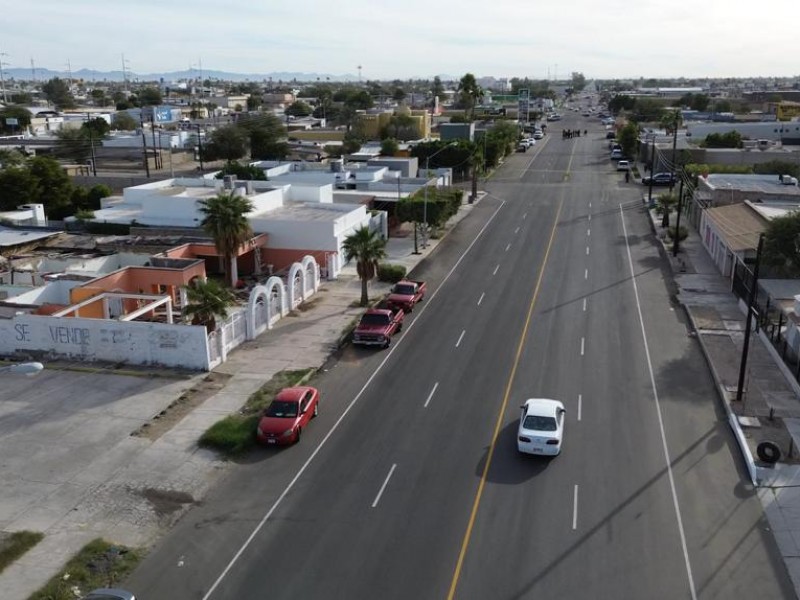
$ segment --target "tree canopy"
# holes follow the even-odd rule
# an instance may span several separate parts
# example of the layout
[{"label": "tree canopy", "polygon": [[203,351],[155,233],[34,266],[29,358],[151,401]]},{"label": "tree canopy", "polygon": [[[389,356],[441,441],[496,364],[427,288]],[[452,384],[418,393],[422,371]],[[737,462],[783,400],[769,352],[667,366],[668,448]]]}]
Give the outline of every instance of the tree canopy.
[{"label": "tree canopy", "polygon": [[800,276],[800,212],[794,212],[785,216],[772,219],[767,226],[763,250],[763,262],[776,275],[795,278]]},{"label": "tree canopy", "polygon": [[46,98],[50,102],[60,109],[74,108],[76,105],[74,98],[67,83],[62,79],[55,77],[46,82],[42,87],[42,91]]},{"label": "tree canopy", "polygon": [[361,306],[367,306],[369,301],[368,294],[368,281],[372,279],[377,275],[379,263],[386,255],[385,247],[387,243],[376,230],[371,231],[368,227],[363,226],[344,238],[342,247],[346,263],[355,259],[357,272],[361,282]]},{"label": "tree canopy", "polygon": [[200,211],[204,216],[201,225],[206,232],[211,235],[218,251],[223,255],[225,267],[232,288],[236,283],[236,274],[233,262],[241,245],[252,236],[252,230],[246,215],[254,208],[250,199],[231,193],[221,193],[214,197],[200,201]]}]

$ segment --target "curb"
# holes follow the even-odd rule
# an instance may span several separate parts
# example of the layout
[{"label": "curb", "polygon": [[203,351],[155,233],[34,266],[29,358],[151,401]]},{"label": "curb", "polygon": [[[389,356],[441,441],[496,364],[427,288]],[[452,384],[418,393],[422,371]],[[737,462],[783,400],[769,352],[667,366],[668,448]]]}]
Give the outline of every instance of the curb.
[{"label": "curb", "polygon": [[682,304],[692,326],[693,331],[700,344],[704,356],[712,374],[718,394],[718,396],[725,410],[728,419],[728,423],[733,432],[740,450],[744,459],[750,479],[753,485],[758,487],[760,482],[758,475],[758,468],[755,464],[754,460],[745,436],[737,417],[733,412],[727,399],[727,392],[710,356],[702,336],[695,322],[690,309],[687,305]]}]

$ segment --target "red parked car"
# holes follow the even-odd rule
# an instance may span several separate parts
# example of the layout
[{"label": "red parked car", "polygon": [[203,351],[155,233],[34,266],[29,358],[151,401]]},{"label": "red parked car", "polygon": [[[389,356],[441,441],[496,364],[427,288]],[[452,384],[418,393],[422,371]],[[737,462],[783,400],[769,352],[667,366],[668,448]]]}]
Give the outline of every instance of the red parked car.
[{"label": "red parked car", "polygon": [[295,387],[285,388],[279,392],[271,403],[264,411],[258,425],[257,436],[259,442],[269,445],[284,445],[299,442],[302,431],[312,418],[318,415],[319,397],[319,391],[313,387],[303,386]]}]

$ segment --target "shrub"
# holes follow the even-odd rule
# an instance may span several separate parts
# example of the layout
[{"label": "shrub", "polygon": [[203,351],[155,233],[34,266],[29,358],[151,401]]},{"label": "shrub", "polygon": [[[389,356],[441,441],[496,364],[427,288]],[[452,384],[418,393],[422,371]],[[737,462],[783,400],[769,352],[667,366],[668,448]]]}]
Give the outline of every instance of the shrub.
[{"label": "shrub", "polygon": [[42,533],[24,530],[12,533],[0,546],[0,572],[1,572],[40,541],[44,537]]},{"label": "shrub", "polygon": [[395,283],[401,280],[406,276],[407,270],[403,265],[397,265],[386,263],[381,263],[378,268],[378,280],[385,282]]},{"label": "shrub", "polygon": [[[686,239],[688,235],[688,229],[681,225],[678,233],[679,237],[679,241],[682,241]],[[667,235],[670,240],[674,240],[675,238],[676,230],[675,226],[670,226],[667,231]]]},{"label": "shrub", "polygon": [[199,441],[201,446],[210,447],[232,455],[239,454],[253,447],[256,441],[256,430],[259,419],[258,415],[245,416],[238,414],[228,416],[217,422],[204,432]]}]

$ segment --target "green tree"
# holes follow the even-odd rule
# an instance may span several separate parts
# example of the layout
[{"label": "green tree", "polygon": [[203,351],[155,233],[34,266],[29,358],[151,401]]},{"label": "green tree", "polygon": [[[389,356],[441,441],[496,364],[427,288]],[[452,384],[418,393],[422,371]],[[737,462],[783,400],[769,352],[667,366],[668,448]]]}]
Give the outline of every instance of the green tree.
[{"label": "green tree", "polygon": [[112,195],[112,191],[111,188],[103,184],[96,184],[90,188],[87,194],[87,200],[89,208],[96,210],[101,209],[101,200]]},{"label": "green tree", "polygon": [[740,132],[734,130],[723,134],[716,133],[708,134],[702,144],[705,148],[743,148],[743,142]]},{"label": "green tree", "polygon": [[108,97],[106,95],[104,90],[100,89],[94,89],[89,93],[92,99],[95,106],[103,107],[108,105],[109,101]]},{"label": "green tree", "polygon": [[58,77],[54,77],[42,85],[42,91],[46,98],[50,102],[60,109],[74,108],[76,106],[74,98],[67,83]]},{"label": "green tree", "polygon": [[800,212],[792,212],[785,216],[772,219],[768,224],[765,233],[763,252],[763,263],[768,266],[775,275],[790,278],[800,277]]},{"label": "green tree", "polygon": [[34,201],[44,205],[48,218],[59,220],[66,216],[73,214],[74,210],[71,204],[73,185],[68,175],[57,161],[48,157],[33,157],[26,162],[31,174],[37,181],[39,191],[38,198]]},{"label": "green tree", "polygon": [[246,155],[248,150],[249,140],[247,134],[242,128],[235,125],[227,125],[218,128],[212,132],[209,142],[204,147],[207,159],[212,160],[216,158],[228,160],[228,161],[240,159]]},{"label": "green tree", "polygon": [[91,143],[86,129],[78,128],[62,129],[56,132],[56,154],[60,157],[68,159],[78,163],[85,163],[91,155]]},{"label": "green tree", "polygon": [[17,206],[23,204],[36,203],[39,199],[40,189],[38,180],[31,175],[30,171],[26,165],[19,165],[5,166],[0,172],[0,210],[5,211],[15,210]]},{"label": "green tree", "polygon": [[381,146],[381,156],[395,156],[399,149],[398,141],[393,138],[387,138],[382,141]]},{"label": "green tree", "polygon": [[364,142],[364,138],[355,130],[346,132],[341,147],[343,154],[352,154],[358,152],[361,148]]},{"label": "green tree", "polygon": [[392,95],[393,100],[397,102],[401,102],[405,99],[407,95],[404,89],[400,87],[396,87]]},{"label": "green tree", "polygon": [[393,115],[390,119],[388,124],[381,133],[382,138],[390,137],[404,141],[417,138],[419,134],[417,130],[415,120],[408,114],[401,113]]},{"label": "green tree", "polygon": [[355,259],[357,272],[361,282],[361,306],[367,306],[369,302],[368,293],[368,282],[374,278],[377,274],[380,260],[386,257],[386,240],[380,237],[377,231],[370,231],[368,227],[363,226],[346,237],[342,245],[345,256],[345,261],[348,262]]},{"label": "green tree", "polygon": [[622,148],[623,154],[627,157],[635,157],[637,148],[639,143],[639,126],[633,122],[629,122],[621,129],[618,135],[619,142]]},{"label": "green tree", "polygon": [[29,105],[33,103],[33,97],[31,93],[25,92],[13,92],[10,97],[11,102],[15,104],[24,105]]},{"label": "green tree", "polygon": [[89,120],[81,125],[81,129],[87,132],[91,132],[94,139],[98,140],[103,138],[111,131],[111,127],[105,119],[98,117]]},{"label": "green tree", "polygon": [[190,285],[185,286],[187,298],[187,305],[183,307],[183,314],[187,317],[191,317],[193,325],[205,325],[208,332],[213,332],[216,328],[216,318],[226,319],[228,315],[228,308],[234,304],[235,298],[232,292],[214,279],[201,280],[197,278]]},{"label": "green tree", "polygon": [[262,100],[260,96],[252,95],[248,97],[246,102],[247,110],[250,111],[255,111],[259,109],[262,104]]},{"label": "green tree", "polygon": [[223,256],[225,267],[231,287],[235,286],[238,276],[235,261],[239,248],[254,235],[246,215],[254,208],[252,202],[247,198],[231,193],[227,194],[223,193],[207,200],[200,200],[200,211],[204,216],[201,225],[206,232],[211,235],[218,251]]},{"label": "green tree", "polygon": [[24,164],[26,156],[19,149],[5,148],[0,148],[0,172],[5,168],[13,166],[21,166]]},{"label": "green tree", "polygon": [[[0,112],[0,130],[4,133],[22,132],[25,128],[29,126],[31,121],[31,113],[23,107],[11,105],[3,108]],[[6,123],[9,118],[17,120],[17,124],[13,125]]]},{"label": "green tree", "polygon": [[609,109],[613,114],[618,115],[622,110],[628,111],[633,109],[636,104],[636,100],[634,97],[624,94],[616,94],[609,100],[608,105]]},{"label": "green tree", "polygon": [[217,179],[222,179],[227,175],[234,175],[241,180],[253,180],[266,181],[267,179],[264,170],[256,166],[247,164],[242,164],[236,161],[228,161],[216,176]]},{"label": "green tree", "polygon": [[572,72],[571,77],[571,86],[574,92],[580,92],[585,88],[586,84],[586,79],[582,72]]},{"label": "green tree", "polygon": [[113,129],[120,131],[131,131],[135,130],[139,127],[139,123],[127,112],[121,111],[114,114],[112,121],[113,123]]},{"label": "green tree", "polygon": [[287,142],[282,139],[277,138],[267,129],[258,128],[249,132],[251,158],[255,160],[283,160],[288,155],[290,150]]},{"label": "green tree", "polygon": [[[652,98],[635,98],[634,107],[629,115],[629,119],[638,123],[649,122],[660,122],[664,117],[664,115],[669,114],[662,103]],[[678,110],[674,112],[680,114]]]},{"label": "green tree", "polygon": [[431,88],[431,95],[432,97],[431,104],[433,104],[433,98],[439,97],[440,99],[444,94],[445,90],[440,77],[438,75],[434,77],[433,82]]},{"label": "green tree", "polygon": [[285,114],[296,117],[307,117],[313,113],[313,109],[310,105],[303,101],[299,100],[294,102],[285,109]]},{"label": "green tree", "polygon": [[774,160],[763,163],[757,164],[753,166],[753,172],[759,174],[790,175],[797,178],[800,178],[800,165],[787,161]]},{"label": "green tree", "polygon": [[483,91],[477,83],[474,75],[470,73],[466,73],[459,81],[458,91],[460,94],[462,103],[470,120],[474,119],[475,110],[478,100],[483,97]]},{"label": "green tree", "polygon": [[664,193],[659,195],[657,199],[656,212],[658,214],[662,217],[661,227],[668,228],[670,224],[670,213],[673,206],[677,204],[677,195],[670,193]]},{"label": "green tree", "polygon": [[163,98],[159,89],[154,87],[145,87],[138,91],[137,95],[139,106],[156,106],[163,103]]}]

